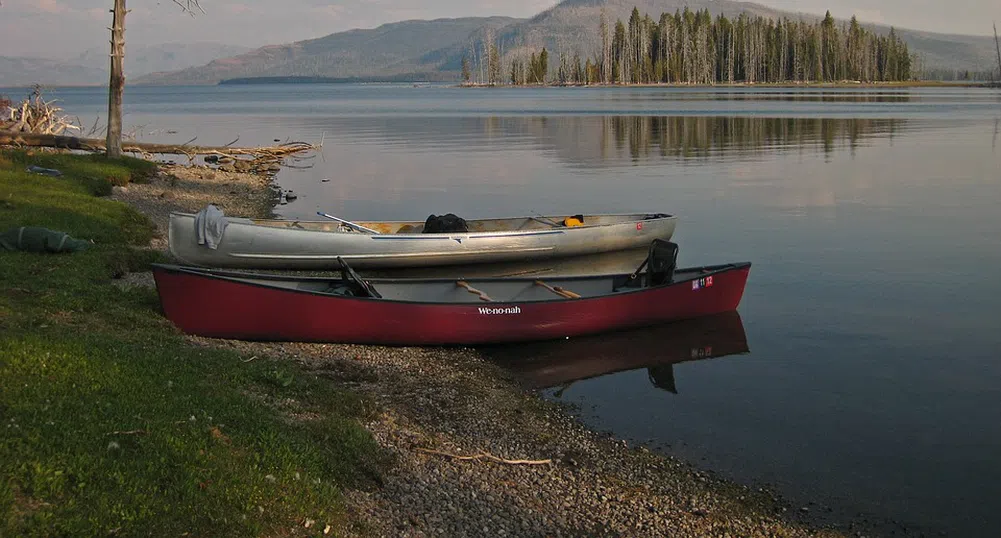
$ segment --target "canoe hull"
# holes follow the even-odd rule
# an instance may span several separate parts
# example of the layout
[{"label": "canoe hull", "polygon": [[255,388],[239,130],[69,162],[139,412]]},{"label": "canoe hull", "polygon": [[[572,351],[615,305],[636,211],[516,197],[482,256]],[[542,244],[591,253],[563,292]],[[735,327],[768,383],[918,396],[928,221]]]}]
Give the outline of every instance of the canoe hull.
[{"label": "canoe hull", "polygon": [[[303,228],[259,224],[249,219],[230,219],[218,248],[212,249],[196,242],[195,214],[171,213],[168,230],[168,244],[171,255],[182,264],[204,267],[247,269],[321,270],[338,268],[336,257],[340,256],[357,269],[422,267],[541,260],[603,253],[645,247],[655,239],[669,240],[674,234],[677,217],[667,216],[645,220],[626,220],[605,225],[574,227],[551,227],[529,218],[470,221],[471,226],[484,223],[526,222],[537,229],[502,229],[498,231],[459,233],[385,233],[377,235],[337,231],[337,223],[305,221],[299,223]],[[611,220],[617,216],[598,216]]]},{"label": "canoe hull", "polygon": [[[231,339],[405,345],[465,345],[555,339],[679,320],[735,310],[741,299],[751,264],[743,263],[690,271],[689,278],[663,286],[631,289],[605,295],[575,299],[492,302],[420,302],[348,297],[280,287],[235,278],[229,273],[155,264],[153,272],[164,313],[183,332],[202,336]],[[595,283],[594,277],[578,277],[578,288]],[[389,280],[385,287],[423,285]],[[470,285],[487,288],[492,283],[469,280]],[[437,281],[425,281],[429,287],[446,285]],[[470,295],[461,290],[456,292],[465,298]],[[370,281],[379,290],[380,280]],[[706,278],[710,278],[710,286],[703,285]],[[510,278],[504,285],[519,281]],[[572,281],[566,288],[575,289]]]}]

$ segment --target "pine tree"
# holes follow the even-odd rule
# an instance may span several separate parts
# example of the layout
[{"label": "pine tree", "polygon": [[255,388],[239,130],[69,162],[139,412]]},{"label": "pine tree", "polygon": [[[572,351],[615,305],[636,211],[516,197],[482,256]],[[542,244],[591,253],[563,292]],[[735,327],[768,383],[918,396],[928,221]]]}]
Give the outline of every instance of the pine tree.
[{"label": "pine tree", "polygon": [[469,62],[467,56],[463,53],[461,60],[461,73],[462,79],[464,83],[469,83],[471,75],[470,70]]},{"label": "pine tree", "polygon": [[616,83],[623,83],[624,79],[623,75],[624,59],[626,55],[626,34],[625,27],[621,21],[617,19],[612,40],[612,71],[612,81]]},{"label": "pine tree", "polygon": [[548,73],[548,53],[546,48],[544,47],[540,53],[539,58],[539,70],[540,70],[538,78],[539,82],[544,84],[546,81]]},{"label": "pine tree", "polygon": [[[814,23],[784,19],[774,20],[742,14],[732,21],[721,15],[714,20],[708,9],[693,12],[686,8],[671,15],[663,12],[657,22],[633,8],[627,27],[618,19],[609,43],[607,22],[603,16],[599,29],[602,33],[602,51],[596,55],[593,67],[599,80],[609,79],[617,83],[680,82],[692,84],[713,84],[720,82],[834,81],[847,79],[866,80],[905,80],[911,77],[916,62],[894,29],[884,36],[873,34],[862,28],[854,17],[850,23],[837,26],[829,11],[821,21]],[[562,53],[559,79],[591,80],[586,66],[581,77],[575,75],[577,62],[565,67]]]}]

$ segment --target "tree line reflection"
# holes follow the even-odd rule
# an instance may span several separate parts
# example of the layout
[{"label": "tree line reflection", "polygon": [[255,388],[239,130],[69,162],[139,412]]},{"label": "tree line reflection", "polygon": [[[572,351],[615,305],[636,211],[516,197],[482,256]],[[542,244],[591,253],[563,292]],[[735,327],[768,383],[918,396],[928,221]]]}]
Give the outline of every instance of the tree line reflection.
[{"label": "tree line reflection", "polygon": [[618,165],[673,158],[726,160],[789,150],[821,151],[828,155],[840,149],[854,150],[871,139],[893,135],[904,129],[909,120],[868,118],[830,118],[719,116],[614,116],[576,117],[496,118],[500,128],[533,135],[562,159],[576,165],[599,166]]}]

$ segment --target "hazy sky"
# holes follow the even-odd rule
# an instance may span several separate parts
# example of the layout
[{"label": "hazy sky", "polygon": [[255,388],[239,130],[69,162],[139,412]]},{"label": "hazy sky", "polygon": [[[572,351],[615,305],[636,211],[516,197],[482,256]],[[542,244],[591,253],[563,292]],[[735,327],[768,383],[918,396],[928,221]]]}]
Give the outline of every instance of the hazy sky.
[{"label": "hazy sky", "polygon": [[[496,15],[527,17],[556,3],[550,0],[201,0],[206,13],[193,17],[182,14],[172,0],[128,0],[127,41],[132,46],[185,41],[199,41],[256,46],[290,42],[354,28],[366,28],[404,19]],[[111,0],[0,0],[0,56],[73,57],[86,49],[107,47]],[[991,33],[991,19],[1001,20],[1001,0],[757,0],[763,4],[786,10],[821,13],[829,8],[836,17],[848,17],[855,12],[862,21],[892,24],[896,26],[945,32],[987,35]]]}]

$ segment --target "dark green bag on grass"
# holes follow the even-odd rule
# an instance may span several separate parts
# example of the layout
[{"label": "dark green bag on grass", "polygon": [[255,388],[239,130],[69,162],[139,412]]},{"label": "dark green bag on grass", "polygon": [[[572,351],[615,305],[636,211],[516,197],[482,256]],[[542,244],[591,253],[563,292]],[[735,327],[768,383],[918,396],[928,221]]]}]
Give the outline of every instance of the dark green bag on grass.
[{"label": "dark green bag on grass", "polygon": [[0,250],[11,251],[23,251],[45,253],[77,252],[88,248],[91,243],[85,240],[74,239],[64,232],[60,232],[41,227],[21,227],[10,229],[0,234]]}]

